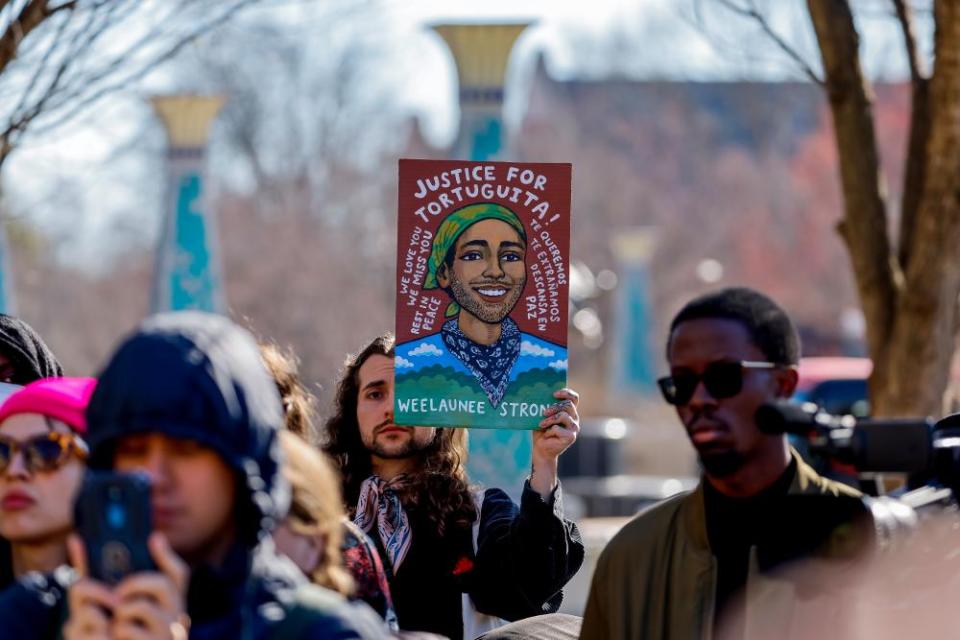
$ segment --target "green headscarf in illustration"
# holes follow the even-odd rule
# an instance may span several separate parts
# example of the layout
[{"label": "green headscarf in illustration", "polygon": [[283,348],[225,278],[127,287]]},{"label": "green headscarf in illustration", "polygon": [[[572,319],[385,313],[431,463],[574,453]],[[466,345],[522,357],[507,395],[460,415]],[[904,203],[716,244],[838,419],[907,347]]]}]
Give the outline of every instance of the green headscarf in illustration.
[{"label": "green headscarf in illustration", "polygon": [[[433,241],[432,250],[428,264],[428,271],[422,289],[427,290],[441,288],[437,278],[437,273],[451,248],[455,246],[458,238],[467,228],[481,221],[491,219],[503,221],[515,229],[521,238],[526,244],[526,234],[522,223],[517,215],[506,207],[495,203],[479,203],[466,206],[451,213],[439,226]],[[445,315],[448,318],[458,315],[461,309],[459,304],[453,300],[446,308]]]}]

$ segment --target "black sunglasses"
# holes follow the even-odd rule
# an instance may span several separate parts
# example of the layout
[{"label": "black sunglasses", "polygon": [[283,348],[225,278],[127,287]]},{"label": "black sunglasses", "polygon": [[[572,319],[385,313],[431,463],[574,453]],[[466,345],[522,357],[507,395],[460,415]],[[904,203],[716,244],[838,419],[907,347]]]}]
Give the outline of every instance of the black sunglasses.
[{"label": "black sunglasses", "polygon": [[684,405],[689,402],[701,380],[708,393],[716,399],[731,398],[742,391],[744,369],[775,369],[784,366],[769,362],[747,361],[716,361],[707,365],[701,374],[687,371],[658,379],[658,384],[665,401],[673,405]]},{"label": "black sunglasses", "polygon": [[56,432],[51,432],[30,438],[21,442],[4,436],[0,436],[0,473],[5,472],[18,452],[23,451],[25,468],[32,473],[39,471],[51,471],[60,467],[68,458],[71,454],[75,454],[80,460],[85,460],[88,454],[88,449],[85,443],[74,435]]}]

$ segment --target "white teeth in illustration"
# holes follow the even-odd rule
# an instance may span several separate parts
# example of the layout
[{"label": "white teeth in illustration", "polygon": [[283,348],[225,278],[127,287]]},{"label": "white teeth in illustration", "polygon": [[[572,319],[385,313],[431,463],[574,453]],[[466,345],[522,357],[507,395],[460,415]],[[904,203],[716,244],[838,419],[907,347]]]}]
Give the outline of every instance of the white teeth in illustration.
[{"label": "white teeth in illustration", "polygon": [[504,289],[478,289],[479,293],[486,296],[497,296],[502,295],[507,291]]}]

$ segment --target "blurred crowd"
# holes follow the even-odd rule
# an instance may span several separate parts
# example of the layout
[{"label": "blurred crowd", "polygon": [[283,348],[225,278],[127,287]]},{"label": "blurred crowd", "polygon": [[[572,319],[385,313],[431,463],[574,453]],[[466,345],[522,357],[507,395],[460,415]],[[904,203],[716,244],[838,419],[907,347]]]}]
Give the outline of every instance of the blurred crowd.
[{"label": "blurred crowd", "polygon": [[[334,403],[322,421],[310,391],[299,381],[297,356],[221,316],[191,311],[154,315],[118,345],[95,378],[65,378],[57,359],[31,327],[19,319],[0,315],[0,614],[1,637],[23,639],[429,638],[542,639],[903,637],[903,607],[923,607],[926,633],[941,636],[947,622],[940,605],[952,584],[952,556],[940,553],[941,542],[956,534],[953,520],[925,533],[928,543],[901,544],[919,523],[911,508],[865,497],[854,487],[820,476],[781,435],[760,428],[756,410],[770,401],[789,398],[796,388],[800,345],[793,322],[773,300],[752,289],[731,287],[692,299],[674,318],[665,345],[670,374],[657,381],[698,455],[703,473],[698,487],[646,509],[624,525],[599,554],[583,618],[559,613],[564,587],[584,563],[585,548],[578,526],[565,517],[557,461],[580,433],[579,394],[560,388],[532,437],[530,473],[515,503],[503,488],[477,486],[466,476],[467,429],[396,425],[394,418],[394,338],[386,332],[347,356],[335,379]],[[936,584],[936,594],[912,599],[922,584]]]},{"label": "blurred crowd", "polygon": [[540,616],[539,628],[576,637],[579,620],[558,613],[562,587],[581,566],[584,552],[577,527],[563,517],[556,458],[575,440],[579,425],[576,392],[561,390],[534,437],[533,467],[518,506],[501,489],[473,487],[466,478],[467,430],[400,426],[393,423],[393,337],[380,335],[347,360],[337,382],[336,405],[322,429],[311,392],[299,381],[296,355],[255,337],[225,317],[197,312],[178,312],[153,316],[118,346],[96,378],[65,378],[55,356],[25,322],[3,315],[0,360],[5,395],[0,422],[0,565],[0,630],[9,638],[289,638],[474,637],[499,629],[510,634],[508,622]]}]

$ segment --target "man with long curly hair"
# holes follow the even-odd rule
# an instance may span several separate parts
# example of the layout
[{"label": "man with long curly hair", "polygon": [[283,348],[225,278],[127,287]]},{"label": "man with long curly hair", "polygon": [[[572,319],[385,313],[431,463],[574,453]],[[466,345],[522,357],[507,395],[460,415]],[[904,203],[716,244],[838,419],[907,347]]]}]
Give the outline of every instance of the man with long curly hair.
[{"label": "man with long curly hair", "polygon": [[467,433],[465,429],[399,426],[394,423],[394,340],[388,333],[378,337],[347,361],[336,388],[335,413],[327,422],[324,449],[335,460],[343,477],[344,496],[351,517],[372,536],[390,573],[391,589],[401,629],[437,633],[453,639],[472,638],[507,621],[556,612],[562,598],[561,589],[582,564],[584,548],[576,525],[564,519],[557,470],[558,456],[574,442],[579,431],[578,394],[566,388],[554,394],[557,400],[533,435],[532,467],[519,507],[500,489],[472,490],[466,476]]}]

